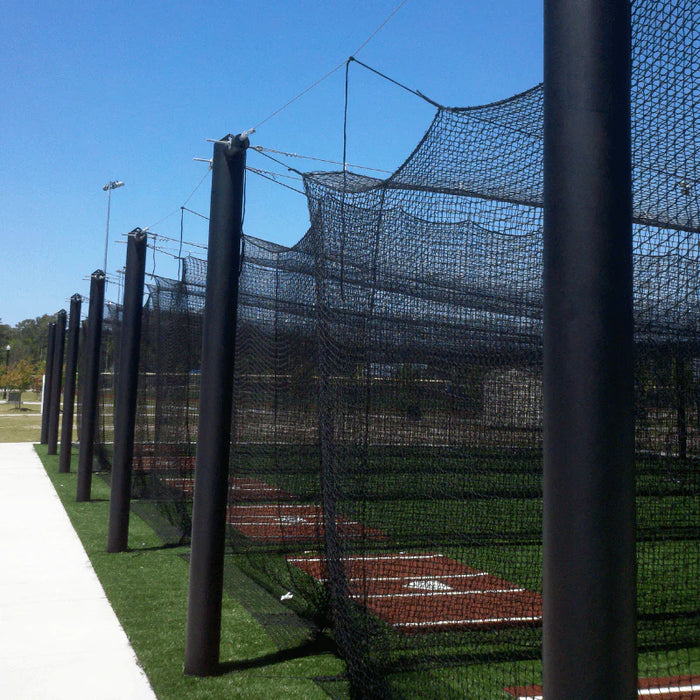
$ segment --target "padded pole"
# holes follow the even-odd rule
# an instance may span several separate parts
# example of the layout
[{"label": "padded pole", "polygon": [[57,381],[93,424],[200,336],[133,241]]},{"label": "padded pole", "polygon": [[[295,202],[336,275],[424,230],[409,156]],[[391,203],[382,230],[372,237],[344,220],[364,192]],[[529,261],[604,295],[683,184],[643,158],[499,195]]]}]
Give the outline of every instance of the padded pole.
[{"label": "padded pole", "polygon": [[208,251],[208,262],[203,333],[199,415],[191,546],[189,590],[184,673],[192,675],[213,675],[219,669],[219,654],[228,478],[238,282],[242,228],[242,217],[247,137],[238,135],[214,144]]},{"label": "padded pole", "polygon": [[100,352],[104,299],[105,275],[102,270],[96,270],[91,277],[88,322],[85,346],[85,376],[82,394],[82,404],[77,490],[76,501],[81,502],[90,500],[94,452],[94,446],[97,418],[97,405],[100,363]]},{"label": "padded pole", "polygon": [[544,696],[549,700],[577,698],[635,698],[637,693],[636,645],[634,428],[633,419],[633,331],[630,108],[631,25],[629,0],[545,0],[544,9],[544,484],[544,573],[543,668]]},{"label": "padded pole", "polygon": [[144,282],[147,245],[147,234],[139,228],[129,234],[127,246],[122,328],[115,402],[115,427],[110,499],[110,508],[107,551],[111,553],[126,551],[128,544],[128,533],[130,510],[132,467],[136,410]]},{"label": "padded pole", "polygon": [[53,372],[54,354],[56,331],[56,322],[50,322],[48,329],[47,354],[42,403],[42,414],[40,438],[40,444],[48,444],[51,391]]},{"label": "padded pole", "polygon": [[68,333],[66,354],[65,383],[59,459],[59,473],[66,473],[70,472],[76,386],[76,377],[78,361],[80,321],[82,299],[79,294],[74,294],[71,299],[68,327]]},{"label": "padded pole", "polygon": [[50,399],[47,443],[48,447],[47,454],[52,455],[57,455],[60,413],[60,401],[62,389],[62,383],[66,322],[67,315],[65,309],[57,312],[56,329]]}]

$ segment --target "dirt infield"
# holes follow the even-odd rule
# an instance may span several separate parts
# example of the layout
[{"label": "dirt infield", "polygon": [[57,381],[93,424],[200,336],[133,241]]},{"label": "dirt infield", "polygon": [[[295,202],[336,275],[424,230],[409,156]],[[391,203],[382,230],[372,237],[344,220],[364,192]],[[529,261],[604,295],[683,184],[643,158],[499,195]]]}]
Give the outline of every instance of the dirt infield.
[{"label": "dirt infield", "polygon": [[[375,556],[349,557],[344,560],[351,596],[361,605],[398,630],[406,632],[429,632],[453,628],[490,628],[532,626],[541,624],[542,606],[540,595],[485,572],[477,570],[437,553],[411,554],[398,553]],[[326,576],[325,562],[317,556],[288,557],[289,562],[320,581],[324,581]]]},{"label": "dirt infield", "polygon": [[[250,478],[240,478],[234,477],[229,480],[229,498],[234,501],[253,502],[261,502],[275,500],[292,500],[292,495],[279,488],[271,486],[259,480]],[[166,486],[183,492],[185,496],[192,498],[194,491],[194,477],[165,477],[161,480]]]},{"label": "dirt infield", "polygon": [[[638,680],[638,698],[653,698],[657,700],[700,700],[700,676],[682,676],[655,678],[644,678]],[[504,691],[518,700],[543,700],[542,686],[533,686],[506,687]]]},{"label": "dirt infield", "polygon": [[229,481],[229,498],[240,501],[258,501],[281,500],[285,501],[293,498],[292,494],[257,479],[233,477]]},{"label": "dirt infield", "polygon": [[[275,543],[320,543],[324,536],[323,512],[319,505],[284,505],[233,505],[228,508],[227,523],[251,540]],[[384,537],[380,532],[363,526],[360,522],[340,518],[337,524],[339,532],[344,538],[359,538],[380,539]]]},{"label": "dirt infield", "polygon": [[151,454],[140,454],[135,457],[131,468],[135,471],[152,471],[156,472],[163,470],[193,471],[195,466],[195,458],[190,456],[185,456],[181,455],[175,456],[165,455],[157,457]]},{"label": "dirt infield", "polygon": [[162,480],[164,485],[175,490],[182,491],[185,496],[192,497],[194,490],[194,479],[187,477],[166,477]]}]

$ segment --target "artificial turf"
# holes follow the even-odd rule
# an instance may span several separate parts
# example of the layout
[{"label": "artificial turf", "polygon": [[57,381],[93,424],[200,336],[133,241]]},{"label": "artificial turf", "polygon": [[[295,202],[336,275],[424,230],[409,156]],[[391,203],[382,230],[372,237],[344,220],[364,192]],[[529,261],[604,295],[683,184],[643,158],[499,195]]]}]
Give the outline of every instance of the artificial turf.
[{"label": "artificial turf", "polygon": [[[270,630],[281,625],[284,606],[279,605],[279,592],[257,587],[248,557],[240,557],[241,570],[229,556],[226,579],[236,596],[224,596],[221,659],[227,672],[216,678],[191,679],[182,675],[187,591],[187,546],[164,546],[152,528],[132,511],[129,552],[116,555],[105,554],[109,490],[103,479],[93,479],[93,502],[85,504],[74,503],[75,475],[57,475],[57,458],[47,458],[43,447],[38,450],[112,602],[160,698],[217,697],[328,697],[349,697],[343,662],[321,645],[304,642],[302,634],[296,646],[283,646]],[[387,666],[385,672],[390,687],[399,696],[421,695],[421,690],[432,688],[442,696],[490,698],[503,698],[503,687],[518,678],[532,682],[541,672],[539,660],[531,656],[539,648],[537,629],[513,633],[515,646],[530,653],[506,660],[514,652],[500,649],[498,639],[492,640],[491,653],[481,661],[466,636],[449,640],[444,634],[439,648],[449,657],[445,663],[418,664],[427,635],[396,647],[393,638],[384,640]],[[661,495],[654,497],[643,495],[638,499],[640,532],[649,534],[638,543],[639,554],[640,612],[653,608],[661,589],[668,605],[686,615],[688,600],[697,589],[697,581],[684,571],[670,572],[667,565],[695,541],[657,541],[647,523],[656,521]],[[511,542],[484,542],[475,537],[474,546],[463,548],[444,547],[444,554],[517,582],[532,590],[541,591],[541,546],[528,538]],[[698,650],[689,637],[686,649],[671,649],[665,639],[665,630],[661,621],[640,616],[640,675],[667,675],[672,670],[679,673],[696,672],[699,663]],[[412,501],[395,501],[393,492],[370,503],[363,517],[395,535],[402,525],[410,529],[413,517],[396,518],[396,512],[410,510]],[[445,512],[457,508],[448,522],[469,523],[475,519],[463,517],[466,506],[457,499],[434,499],[435,519],[419,519],[424,525],[444,523]],[[519,523],[540,522],[541,501],[531,497],[523,499],[504,498],[506,504],[518,503],[523,509]],[[664,508],[664,520],[685,524],[691,511],[683,495],[672,493],[673,508]],[[469,508],[482,508],[492,518],[499,515],[492,499],[472,499]],[[282,558],[266,554],[266,569],[276,566],[287,570]],[[382,520],[388,502],[391,520]],[[434,540],[441,540],[442,531],[434,531]],[[272,575],[279,584],[286,576]],[[262,618],[275,619],[272,626]],[[500,473],[497,480],[508,485]],[[484,651],[483,638],[477,646]],[[525,633],[529,641],[517,637]]]},{"label": "artificial turf", "polygon": [[99,477],[92,482],[92,501],[75,503],[76,473],[58,474],[58,456],[47,456],[46,446],[37,446],[37,451],[118,617],[159,699],[212,698],[327,698],[330,694],[323,688],[331,688],[334,697],[347,696],[347,684],[343,678],[344,664],[336,655],[317,646],[309,645],[298,650],[280,649],[257,620],[231,594],[225,593],[222,609],[221,675],[203,678],[184,676],[183,671],[188,585],[187,546],[165,546],[148,523],[132,512],[129,531],[129,551],[117,554],[107,554],[106,549],[109,512],[109,486]]}]

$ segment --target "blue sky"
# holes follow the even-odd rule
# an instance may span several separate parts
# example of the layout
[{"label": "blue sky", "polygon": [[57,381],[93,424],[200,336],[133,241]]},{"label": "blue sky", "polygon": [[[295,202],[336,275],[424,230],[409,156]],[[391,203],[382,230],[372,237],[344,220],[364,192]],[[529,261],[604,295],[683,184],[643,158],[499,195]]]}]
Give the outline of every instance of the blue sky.
[{"label": "blue sky", "polygon": [[[8,324],[66,308],[74,292],[88,294],[90,273],[103,265],[107,200],[101,186],[117,178],[126,184],[112,193],[108,262],[109,277],[125,264],[124,234],[137,226],[169,238],[179,238],[181,205],[207,215],[211,188],[206,165],[192,159],[211,157],[211,145],[204,140],[258,127],[250,145],[341,161],[343,142],[344,69],[339,70],[275,116],[265,121],[276,110],[351,56],[400,4],[400,0],[271,0],[267,2],[80,2],[45,0],[5,1],[0,30],[0,236],[1,261],[0,318]],[[356,56],[360,60],[446,106],[469,106],[500,100],[542,81],[542,0],[408,0]],[[405,159],[431,122],[434,108],[356,65],[350,67],[347,162],[391,171]],[[251,173],[247,180],[245,233],[288,245],[299,239],[309,225],[305,197]],[[147,272],[175,277],[177,244],[160,239],[156,246],[167,251],[149,255]],[[184,212],[184,240],[206,244],[208,223],[194,214]],[[315,161],[281,158],[299,170],[339,169]],[[256,152],[249,152],[248,166],[286,172]],[[118,285],[109,284],[106,298],[118,301]]]}]

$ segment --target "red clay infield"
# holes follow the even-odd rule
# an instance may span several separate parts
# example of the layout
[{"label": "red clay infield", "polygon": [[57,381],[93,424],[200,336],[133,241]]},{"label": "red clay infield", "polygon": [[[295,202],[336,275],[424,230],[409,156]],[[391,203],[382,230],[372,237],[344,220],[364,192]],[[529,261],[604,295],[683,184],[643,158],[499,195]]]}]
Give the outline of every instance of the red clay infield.
[{"label": "red clay infield", "polygon": [[234,477],[229,480],[229,496],[235,500],[245,501],[286,500],[292,499],[292,495],[284,490],[270,485],[257,479],[251,478]]},{"label": "red clay infield", "polygon": [[[413,554],[389,554],[345,558],[344,563],[352,598],[395,628],[407,632],[428,632],[457,628],[495,628],[540,625],[542,612],[541,596],[483,571],[477,570],[437,553]],[[288,561],[320,581],[326,578],[325,560],[312,556],[288,557]]]},{"label": "red clay infield", "polygon": [[[229,480],[229,495],[232,500],[249,502],[275,500],[289,500],[292,495],[280,489],[269,485],[259,480],[250,478],[240,478],[234,477]],[[194,477],[166,477],[162,479],[166,486],[183,491],[186,496],[192,497],[194,490]]]},{"label": "red clay infield", "polygon": [[[257,541],[295,543],[309,543],[320,542],[324,535],[323,512],[319,505],[285,505],[233,505],[228,508],[227,522],[246,537]],[[337,525],[340,534],[347,538],[364,538],[380,539],[384,536],[377,531],[365,527],[357,521],[340,518]]]},{"label": "red clay infield", "polygon": [[132,469],[136,471],[147,471],[170,470],[176,469],[181,470],[193,471],[195,464],[195,458],[190,456],[176,455],[160,455],[157,457],[151,454],[142,454],[135,456],[133,462]]},{"label": "red clay infield", "polygon": [[[700,676],[681,676],[654,678],[643,678],[638,680],[638,698],[652,698],[660,700],[700,700]],[[504,691],[519,700],[542,700],[542,686],[537,685],[504,688]]]}]

